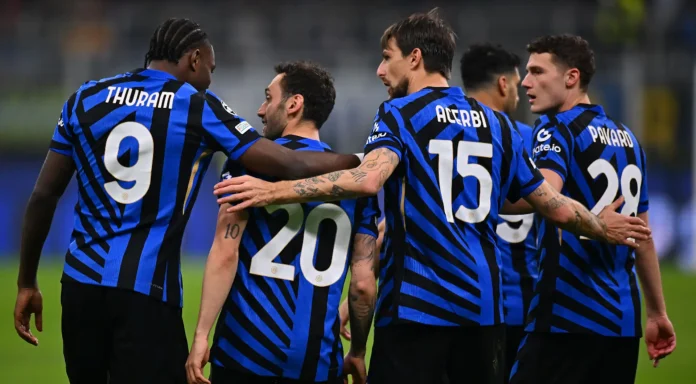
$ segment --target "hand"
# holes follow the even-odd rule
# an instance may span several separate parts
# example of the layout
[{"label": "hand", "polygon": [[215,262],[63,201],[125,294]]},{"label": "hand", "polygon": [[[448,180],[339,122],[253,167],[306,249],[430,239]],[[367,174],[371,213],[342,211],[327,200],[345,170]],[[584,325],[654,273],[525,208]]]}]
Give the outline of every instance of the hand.
[{"label": "hand", "polygon": [[188,384],[210,384],[210,382],[203,374],[203,369],[208,362],[210,353],[208,346],[208,339],[198,338],[193,340],[194,341],[186,363],[186,371]]},{"label": "hand", "polygon": [[35,326],[38,331],[42,333],[42,311],[43,307],[42,300],[42,295],[37,286],[32,288],[20,288],[18,292],[14,312],[14,318],[15,328],[19,336],[27,342],[38,347],[39,340],[31,333],[30,326],[31,315],[35,313]]},{"label": "hand", "polygon": [[220,197],[217,199],[218,204],[230,203],[233,206],[226,210],[231,213],[241,211],[249,207],[261,207],[269,205],[273,203],[272,195],[274,191],[274,184],[260,179],[245,175],[240,177],[232,178],[222,181],[214,186],[214,194],[218,196],[226,194],[231,194],[230,196]]},{"label": "hand", "polygon": [[606,228],[604,239],[611,244],[626,245],[633,248],[638,248],[639,244],[634,240],[646,240],[650,239],[651,231],[647,226],[640,218],[623,215],[616,212],[618,208],[624,203],[624,197],[620,196],[617,200],[603,209],[598,216],[604,223]]},{"label": "hand", "polygon": [[355,355],[351,350],[344,358],[344,375],[347,379],[347,375],[351,375],[354,384],[365,384],[367,379],[367,373],[364,359],[364,355],[360,356]]},{"label": "hand", "polygon": [[347,330],[346,326],[349,321],[349,313],[348,302],[346,298],[341,304],[339,308],[340,328],[340,333],[343,338],[349,341],[351,340],[351,333]]},{"label": "hand", "polygon": [[647,350],[650,358],[653,362],[653,366],[657,367],[660,360],[672,353],[676,347],[676,335],[672,324],[666,314],[657,316],[648,316],[645,329],[645,341],[647,346]]}]

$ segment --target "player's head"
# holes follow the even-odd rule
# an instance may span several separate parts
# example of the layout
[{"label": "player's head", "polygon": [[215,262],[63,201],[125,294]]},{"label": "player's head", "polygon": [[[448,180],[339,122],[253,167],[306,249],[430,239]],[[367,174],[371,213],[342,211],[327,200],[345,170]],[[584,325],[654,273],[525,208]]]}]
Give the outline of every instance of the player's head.
[{"label": "player's head", "polygon": [[527,50],[530,54],[526,69],[527,73],[522,83],[527,90],[532,112],[541,113],[558,111],[563,105],[586,94],[588,86],[595,72],[595,63],[594,54],[587,41],[578,36],[568,35],[556,35],[552,36],[546,36],[536,39],[527,46]]},{"label": "player's head", "polygon": [[516,110],[519,99],[518,87],[521,79],[519,72],[520,58],[516,55],[503,49],[500,45],[486,44],[476,44],[470,46],[468,50],[464,53],[460,61],[460,67],[462,79],[465,91],[474,98],[476,93],[485,93],[493,105],[489,106],[510,114]]},{"label": "player's head", "polygon": [[281,137],[289,124],[297,124],[301,122],[312,122],[317,130],[325,123],[333,109],[336,95],[332,77],[325,69],[314,63],[303,61],[280,63],[274,67],[277,74],[265,90],[265,100],[261,105],[257,113],[264,123],[263,131],[265,136],[270,139]]},{"label": "player's head", "polygon": [[206,90],[210,86],[212,73],[215,68],[215,61],[214,50],[208,39],[207,35],[198,24],[188,19],[171,18],[162,23],[155,31],[151,37],[149,49],[145,57],[145,67],[151,66],[170,71],[178,80],[187,82],[200,91]]},{"label": "player's head", "polygon": [[407,95],[410,83],[419,76],[438,74],[447,79],[450,78],[452,63],[456,46],[454,33],[450,27],[438,17],[435,9],[427,13],[417,13],[388,27],[383,34],[381,40],[382,55],[383,59],[377,70],[377,75],[388,88],[388,93],[391,98],[403,97]]}]

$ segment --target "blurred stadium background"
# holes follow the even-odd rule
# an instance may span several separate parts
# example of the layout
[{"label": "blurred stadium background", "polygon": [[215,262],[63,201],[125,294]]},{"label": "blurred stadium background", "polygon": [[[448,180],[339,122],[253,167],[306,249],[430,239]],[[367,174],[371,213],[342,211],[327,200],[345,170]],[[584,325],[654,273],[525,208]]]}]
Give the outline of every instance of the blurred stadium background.
[{"label": "blurred stadium background", "polygon": [[[288,2],[262,0],[208,1],[80,0],[69,2],[54,0],[1,0],[0,9],[0,187],[0,308],[5,314],[0,329],[0,381],[10,383],[67,383],[62,360],[59,302],[61,263],[72,227],[72,209],[76,200],[76,186],[71,184],[56,213],[52,230],[44,248],[40,280],[45,302],[45,327],[39,348],[30,347],[15,336],[10,315],[15,299],[17,259],[23,210],[44,157],[63,101],[85,80],[101,78],[142,66],[152,30],[166,17],[192,17],[207,30],[216,49],[217,63],[212,89],[253,125],[261,125],[255,113],[263,98],[263,90],[274,74],[272,66],[280,60],[312,59],[329,68],[336,79],[337,101],[333,114],[322,130],[322,138],[340,152],[360,152],[377,107],[387,94],[374,73],[380,60],[379,39],[385,27],[399,18],[437,5],[460,37],[452,83],[460,86],[457,60],[468,44],[484,41],[499,42],[526,60],[525,46],[532,38],[549,33],[571,33],[583,35],[595,49],[598,70],[590,88],[590,98],[633,129],[648,152],[652,228],[662,262],[666,300],[679,340],[677,351],[656,369],[652,369],[646,357],[641,359],[637,383],[696,383],[696,312],[692,296],[696,289],[696,228],[692,225],[694,210],[696,119],[696,0],[479,0],[455,1],[376,0]],[[184,278],[187,289],[185,313],[190,336],[195,324],[202,267],[213,235],[217,207],[211,193],[203,187],[184,238]],[[531,124],[535,119],[522,99],[516,117]],[[219,157],[207,174],[207,184],[212,188],[222,161]]]}]

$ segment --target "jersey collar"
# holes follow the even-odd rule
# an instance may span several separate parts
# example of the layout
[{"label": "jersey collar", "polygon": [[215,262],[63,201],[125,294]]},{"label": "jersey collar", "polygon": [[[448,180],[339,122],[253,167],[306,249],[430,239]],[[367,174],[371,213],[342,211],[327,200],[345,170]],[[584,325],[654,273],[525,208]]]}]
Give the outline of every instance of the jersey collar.
[{"label": "jersey collar", "polygon": [[171,74],[163,71],[151,69],[144,69],[137,73],[140,75],[153,78],[161,79],[178,80]]}]

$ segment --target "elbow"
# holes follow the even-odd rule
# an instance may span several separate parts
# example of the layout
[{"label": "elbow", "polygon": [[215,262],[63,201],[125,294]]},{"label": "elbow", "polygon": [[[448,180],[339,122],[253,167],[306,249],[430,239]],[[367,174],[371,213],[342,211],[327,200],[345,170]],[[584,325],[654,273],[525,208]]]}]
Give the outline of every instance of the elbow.
[{"label": "elbow", "polygon": [[376,295],[377,289],[376,285],[376,281],[374,277],[368,277],[355,281],[351,281],[351,294],[359,297],[365,300],[371,301]]},{"label": "elbow", "polygon": [[378,194],[382,187],[382,184],[380,180],[379,174],[372,172],[365,178],[361,184],[361,188],[360,191],[362,195],[367,196],[373,196]]},{"label": "elbow", "polygon": [[29,201],[29,205],[41,205],[43,206],[51,204],[57,204],[60,196],[55,194],[50,191],[42,189],[34,189],[30,196]]}]

